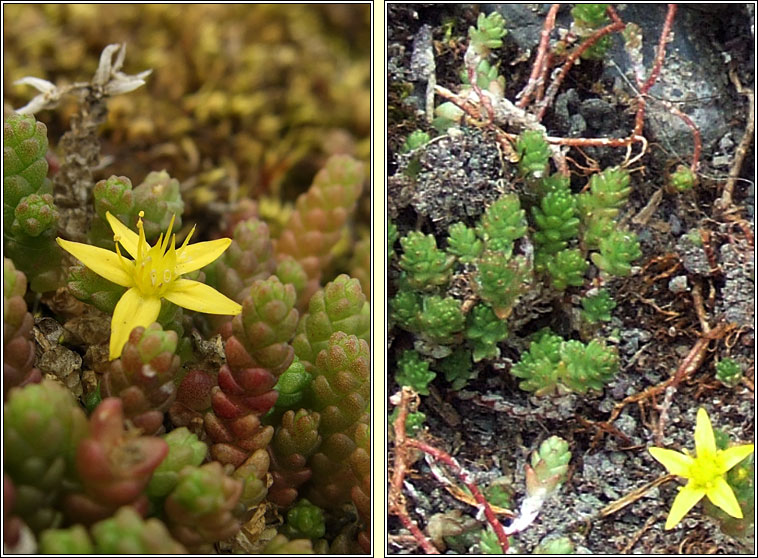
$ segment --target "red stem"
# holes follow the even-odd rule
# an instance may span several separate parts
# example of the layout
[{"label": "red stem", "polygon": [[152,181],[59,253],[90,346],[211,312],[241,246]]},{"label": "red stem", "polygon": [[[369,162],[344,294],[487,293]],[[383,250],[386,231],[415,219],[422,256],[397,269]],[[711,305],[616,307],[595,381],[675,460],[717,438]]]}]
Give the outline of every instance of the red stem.
[{"label": "red stem", "polygon": [[537,118],[541,121],[548,106],[551,104],[554,97],[567,74],[578,58],[589,48],[604,36],[616,31],[623,29],[625,24],[620,21],[608,25],[596,31],[571,52],[557,77],[551,84],[541,105]]},{"label": "red stem", "polygon": [[528,103],[538,82],[538,76],[546,74],[545,70],[547,62],[546,56],[550,33],[554,27],[557,13],[561,5],[559,4],[553,4],[550,9],[546,17],[541,34],[541,38],[538,50],[527,85],[521,93],[521,97],[517,103],[517,107],[524,108]]},{"label": "red stem", "polygon": [[669,4],[666,17],[659,41],[653,68],[649,77],[640,89],[640,95],[645,95],[655,82],[659,76],[665,55],[666,44],[677,8],[677,4]]},{"label": "red stem", "polygon": [[492,527],[496,535],[504,554],[508,549],[508,539],[502,525],[496,517],[490,505],[481,493],[476,485],[469,480],[468,474],[463,471],[454,458],[442,450],[436,448],[418,440],[411,438],[405,442],[410,446],[421,450],[444,463],[453,470],[458,477],[470,491],[477,502],[483,509],[488,522]]}]

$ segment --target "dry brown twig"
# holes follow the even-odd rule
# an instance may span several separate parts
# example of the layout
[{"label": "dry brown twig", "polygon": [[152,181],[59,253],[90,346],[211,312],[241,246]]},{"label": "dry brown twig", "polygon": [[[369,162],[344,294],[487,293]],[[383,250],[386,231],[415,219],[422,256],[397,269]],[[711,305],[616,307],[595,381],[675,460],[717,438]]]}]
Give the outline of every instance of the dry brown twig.
[{"label": "dry brown twig", "polygon": [[717,201],[717,207],[721,212],[725,212],[732,204],[733,191],[750,144],[753,142],[755,118],[754,91],[742,85],[735,69],[731,69],[729,73],[730,79],[739,93],[748,97],[748,113],[745,131],[741,140],[735,152],[735,157],[728,176],[727,182],[725,183],[721,198]]}]

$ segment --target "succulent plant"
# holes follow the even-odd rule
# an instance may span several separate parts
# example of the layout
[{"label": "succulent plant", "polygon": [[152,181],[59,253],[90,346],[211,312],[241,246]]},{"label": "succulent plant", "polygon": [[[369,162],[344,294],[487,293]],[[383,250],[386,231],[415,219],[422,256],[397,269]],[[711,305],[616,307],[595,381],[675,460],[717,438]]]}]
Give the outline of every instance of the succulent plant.
[{"label": "succulent plant", "polygon": [[273,244],[269,236],[269,228],[267,224],[259,219],[253,217],[240,222],[235,226],[232,241],[227,251],[207,269],[207,276],[208,282],[218,288],[218,290],[238,302],[242,302],[255,280],[265,280],[274,273],[276,266],[273,249]]},{"label": "succulent plant", "polygon": [[159,324],[155,323],[146,329],[141,327],[136,328],[132,331],[120,358],[110,362],[101,382],[101,391],[104,397],[121,397],[125,417],[146,434],[156,434],[164,431],[163,423],[164,414],[173,403],[176,396],[176,388],[174,379],[179,369],[180,360],[176,353],[178,338],[174,331],[164,331]]},{"label": "succulent plant", "polygon": [[3,188],[4,255],[13,260],[15,267],[25,273],[32,289],[37,292],[53,291],[62,285],[64,276],[61,264],[62,252],[54,240],[57,230],[58,210],[53,201],[51,183],[46,178],[48,167],[46,156],[48,144],[46,127],[32,116],[13,113],[4,120]]},{"label": "succulent plant", "polygon": [[559,291],[565,290],[568,286],[581,286],[584,282],[584,275],[589,266],[587,261],[582,253],[580,249],[565,249],[558,252],[547,261],[546,267],[551,279],[551,286],[555,289]]},{"label": "succulent plant", "polygon": [[530,345],[529,351],[523,354],[521,360],[511,368],[511,374],[523,380],[518,384],[521,389],[534,392],[538,396],[551,395],[561,390],[585,393],[590,389],[600,390],[616,374],[618,367],[618,357],[615,350],[608,347],[601,341],[593,340],[586,345],[576,340],[564,341],[561,337],[547,331],[540,334]]},{"label": "succulent plant", "polygon": [[306,538],[314,540],[323,537],[325,530],[324,515],[322,509],[310,503],[307,499],[303,498],[288,510],[287,515],[287,520],[282,530],[283,534],[291,539],[298,538]]},{"label": "succulent plant", "polygon": [[478,229],[480,235],[484,242],[486,250],[503,252],[508,256],[512,254],[514,240],[523,237],[527,230],[527,224],[524,211],[520,206],[519,198],[514,194],[506,194],[489,206],[482,217]]},{"label": "succulent plant", "polygon": [[88,424],[83,411],[76,403],[71,393],[60,384],[51,380],[46,380],[40,383],[12,389],[4,406],[4,417],[3,426],[5,457],[4,461],[5,471],[13,481],[16,494],[14,510],[34,532],[38,532],[60,524],[62,517],[58,503],[65,480],[72,481],[76,475],[75,456],[81,441],[88,433]]},{"label": "succulent plant", "polygon": [[442,298],[436,295],[422,297],[421,311],[416,318],[416,323],[422,337],[434,343],[445,344],[455,342],[456,334],[464,330],[465,318],[462,312],[460,301],[451,297]]},{"label": "succulent plant", "polygon": [[208,449],[206,444],[199,440],[197,436],[184,427],[180,427],[173,430],[163,436],[163,440],[168,444],[168,454],[154,471],[147,488],[147,494],[151,499],[164,499],[174,488],[178,481],[179,472],[186,466],[198,466],[205,460]]},{"label": "succulent plant", "polygon": [[131,505],[144,515],[148,508],[148,501],[144,492],[154,471],[168,453],[168,444],[160,438],[149,436],[135,436],[124,430],[124,418],[122,401],[118,398],[107,398],[101,402],[90,417],[90,435],[79,442],[76,449],[76,468],[82,490],[65,496],[64,509],[69,520],[89,525],[111,516],[119,507]]},{"label": "succulent plant", "polygon": [[616,218],[631,192],[629,172],[616,168],[607,168],[603,172],[592,175],[589,182],[589,189],[577,196],[577,205],[584,230],[583,235],[583,243],[587,249],[597,249],[600,241],[611,228],[610,222]]},{"label": "succulent plant", "polygon": [[538,491],[543,491],[548,495],[558,490],[567,477],[568,466],[571,456],[568,443],[558,436],[551,436],[542,442],[537,450],[532,452],[529,464],[526,468],[526,486],[528,495],[533,495]]},{"label": "succulent plant", "polygon": [[111,248],[113,244],[113,233],[106,219],[106,213],[112,214],[122,222],[129,223],[134,212],[134,197],[132,183],[128,177],[115,175],[96,183],[93,189],[95,216],[88,232],[89,241],[93,244],[105,248]]},{"label": "succulent plant", "polygon": [[739,384],[742,377],[743,371],[739,363],[732,358],[727,357],[720,360],[716,365],[716,379],[718,380],[724,385],[728,387],[734,387]]},{"label": "succulent plant", "polygon": [[539,180],[546,176],[548,170],[549,154],[549,150],[547,142],[541,132],[536,130],[529,130],[522,133],[519,137],[516,143],[516,150],[520,157],[518,168],[521,175],[528,180]]},{"label": "succulent plant", "polygon": [[175,218],[174,225],[178,231],[182,225],[181,216],[184,210],[184,204],[180,192],[179,181],[169,175],[166,170],[150,172],[142,183],[133,189],[134,208],[132,218],[136,221],[138,211],[144,211],[143,223],[146,239],[151,242],[158,238],[159,234],[167,230],[170,222]]},{"label": "succulent plant", "polygon": [[218,387],[213,388],[211,395],[212,412],[206,413],[204,418],[206,431],[214,443],[211,447],[211,455],[219,461],[239,466],[256,450],[265,448],[273,437],[274,429],[261,423],[261,418],[273,407],[278,395],[274,388],[278,378],[290,365],[294,357],[294,352],[288,341],[294,333],[298,315],[294,307],[296,294],[292,285],[283,285],[273,276],[266,281],[256,281],[251,288],[249,296],[243,301],[243,312],[232,321],[234,335],[227,339],[225,346],[227,363],[221,367],[218,376]]},{"label": "succulent plant", "polygon": [[539,206],[533,206],[532,211],[538,229],[534,235],[535,241],[540,249],[550,254],[554,254],[566,248],[570,240],[577,237],[580,222],[576,215],[576,203],[574,197],[568,189],[555,189],[547,193],[541,198]]},{"label": "succulent plant", "polygon": [[449,234],[447,251],[458,258],[462,263],[473,263],[477,257],[481,254],[483,248],[483,244],[481,240],[477,238],[476,230],[468,227],[459,222],[449,226]]},{"label": "succulent plant", "polygon": [[402,282],[412,289],[424,291],[432,290],[447,283],[450,279],[452,267],[455,261],[454,256],[446,254],[437,248],[435,237],[415,231],[411,231],[404,237],[399,240],[404,251],[399,262],[399,266],[404,272]]},{"label": "succulent plant", "polygon": [[669,183],[670,187],[679,192],[683,192],[691,190],[697,183],[697,176],[690,168],[683,165],[679,165],[674,173],[671,174],[669,178]]},{"label": "succulent plant", "polygon": [[27,284],[25,275],[21,272],[16,270],[11,260],[5,257],[3,273],[3,309],[4,319],[3,323],[4,335],[3,346],[4,352],[3,393],[5,401],[11,388],[41,381],[42,377],[40,371],[34,367],[34,345],[31,339],[34,322],[32,316],[28,311],[24,296],[26,292]]},{"label": "succulent plant", "polygon": [[490,50],[502,47],[502,37],[506,36],[505,22],[501,14],[496,11],[494,11],[489,14],[480,13],[477,19],[477,27],[470,26],[468,31],[471,43],[469,47],[476,51],[480,56],[485,57],[489,54]]},{"label": "succulent plant", "polygon": [[292,342],[296,355],[300,358],[307,370],[311,370],[320,351],[326,348],[333,333],[337,331],[355,335],[364,340],[369,341],[370,309],[369,304],[358,280],[342,274],[314,294],[309,303],[308,311],[299,321],[295,338]]},{"label": "succulent plant", "polygon": [[409,386],[422,395],[429,395],[428,385],[437,374],[429,369],[429,363],[421,358],[416,351],[410,350],[406,350],[398,360],[397,365],[398,369],[394,378],[400,386]]},{"label": "succulent plant", "polygon": [[630,231],[617,229],[611,232],[605,237],[600,240],[599,244],[600,252],[591,253],[591,258],[594,264],[605,273],[616,276],[628,276],[631,272],[631,263],[637,259],[642,255],[636,234]]},{"label": "succulent plant", "polygon": [[36,121],[33,116],[13,113],[4,122],[3,156],[4,192],[4,224],[7,233],[14,220],[14,212],[20,201],[30,194],[39,193],[43,188],[48,169],[48,164],[45,158],[48,146],[47,129],[43,123]]},{"label": "succulent plant", "polygon": [[398,239],[399,235],[396,225],[392,221],[388,221],[387,226],[387,240],[388,260],[390,262],[395,254],[394,250],[394,246]]},{"label": "succulent plant", "polygon": [[325,437],[337,432],[344,431],[357,422],[368,410],[370,399],[370,355],[368,344],[355,336],[338,331],[331,336],[327,347],[319,353],[315,364],[313,381],[311,387],[312,408],[320,413],[321,417],[319,432]]},{"label": "succulent plant", "polygon": [[403,153],[408,153],[415,150],[429,142],[431,138],[428,133],[421,130],[416,130],[409,134],[401,147],[400,152]]},{"label": "succulent plant", "polygon": [[508,334],[508,330],[506,322],[498,318],[489,306],[483,304],[479,304],[472,309],[467,318],[466,338],[473,343],[473,361],[477,362],[485,358],[495,358],[499,356],[500,351],[496,344],[504,340]]},{"label": "succulent plant", "polygon": [[280,506],[289,506],[297,497],[299,487],[311,478],[311,472],[307,464],[308,459],[315,453],[321,444],[322,438],[319,432],[320,414],[314,411],[301,409],[296,412],[291,410],[287,411],[281,419],[281,424],[277,429],[269,449],[272,460],[271,464],[273,483],[269,491],[269,500]]},{"label": "succulent plant", "polygon": [[437,361],[435,369],[443,373],[447,382],[450,383],[453,390],[461,390],[473,376],[472,362],[473,358],[471,351],[462,347],[458,347],[451,354],[444,358]]},{"label": "succulent plant", "polygon": [[224,474],[222,465],[215,461],[196,467],[185,467],[179,473],[176,486],[166,499],[164,509],[170,525],[169,529],[174,537],[191,551],[195,550],[199,551],[210,549],[209,545],[233,536],[240,529],[240,523],[233,513],[243,489],[243,483]]},{"label": "succulent plant", "polygon": [[274,388],[278,395],[274,408],[266,418],[271,420],[275,417],[280,418],[283,413],[288,410],[293,410],[300,407],[306,396],[313,377],[311,373],[307,372],[305,367],[296,355],[291,364],[285,372],[280,375]]},{"label": "succulent plant", "polygon": [[535,548],[532,553],[533,554],[564,555],[574,554],[575,550],[575,546],[569,537],[565,536],[560,537],[547,537],[540,542]]},{"label": "succulent plant", "polygon": [[331,259],[331,251],[338,241],[349,216],[353,212],[363,184],[363,165],[347,155],[333,155],[316,175],[309,190],[297,198],[294,211],[276,243],[276,251],[279,256],[290,255],[301,264],[308,277],[308,283],[304,290],[298,293],[298,308],[304,308],[314,292],[318,289],[321,273]]},{"label": "succulent plant", "polygon": [[[493,65],[486,59],[481,59],[477,65],[476,70],[476,84],[480,89],[487,90],[497,96],[502,97],[505,89],[505,78],[498,73],[498,64]],[[461,80],[465,87],[470,85],[467,69],[463,69],[460,74]]]},{"label": "succulent plant", "polygon": [[519,297],[526,292],[532,278],[532,271],[528,261],[522,255],[510,259],[502,252],[487,250],[476,262],[477,272],[475,278],[476,284],[475,288],[481,299],[492,307],[496,315],[501,319],[507,318]]},{"label": "succulent plant", "polygon": [[[607,4],[578,4],[571,10],[571,14],[574,19],[574,27],[577,33],[581,38],[585,38],[592,34],[592,32],[604,25],[609,21],[606,11],[609,5]],[[599,60],[603,58],[611,45],[610,36],[606,35],[599,40],[582,53],[582,58],[590,60]]]},{"label": "succulent plant", "polygon": [[172,538],[163,523],[157,519],[143,519],[132,507],[122,507],[110,518],[97,523],[91,527],[90,533],[81,525],[76,525],[67,529],[53,529],[43,532],[40,539],[41,551],[45,554],[104,554],[109,555],[132,554],[183,554],[188,551]]},{"label": "succulent plant", "polygon": [[589,293],[581,300],[582,308],[581,314],[584,319],[591,324],[596,324],[602,321],[610,321],[611,317],[611,311],[616,307],[616,303],[610,296],[607,290],[600,289]]}]

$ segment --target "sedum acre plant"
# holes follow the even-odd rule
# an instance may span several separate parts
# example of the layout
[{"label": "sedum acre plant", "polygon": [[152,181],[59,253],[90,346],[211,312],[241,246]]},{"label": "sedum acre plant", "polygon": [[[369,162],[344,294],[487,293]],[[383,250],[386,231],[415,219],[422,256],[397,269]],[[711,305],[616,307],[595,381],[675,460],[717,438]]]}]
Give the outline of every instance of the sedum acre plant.
[{"label": "sedum acre plant", "polygon": [[[542,132],[531,130],[520,134],[515,147],[519,158],[514,171],[524,183],[490,203],[475,223],[457,222],[447,227],[447,238],[412,230],[401,236],[396,223],[391,223],[390,249],[399,235],[402,251],[399,258],[389,263],[398,271],[389,303],[391,323],[412,335],[414,349],[425,356],[430,370],[439,371],[458,390],[475,374],[476,365],[500,358],[502,345],[508,343],[509,322],[528,310],[519,306],[523,300],[552,300],[559,306],[569,299],[565,294],[585,292],[576,311],[576,329],[582,340],[566,340],[552,333],[540,334],[511,369],[521,388],[541,396],[601,389],[613,378],[619,366],[616,350],[600,339],[591,339],[610,318],[615,304],[602,284],[614,277],[628,277],[642,252],[635,233],[616,224],[631,190],[629,172],[614,166],[592,176],[581,193],[573,193],[568,175],[550,174],[550,149]],[[410,382],[426,391],[430,376],[420,382],[421,372],[411,374],[408,355],[398,358],[398,382]]]},{"label": "sedum acre plant", "polygon": [[[370,549],[370,308],[365,289],[370,251],[365,220],[356,210],[364,188],[366,165],[348,154],[320,156],[310,184],[296,185],[294,200],[271,198],[276,213],[239,191],[240,200],[209,209],[201,178],[155,170],[134,187],[125,175],[97,179],[111,157],[101,157],[97,132],[107,112],[106,98],[145,82],[119,72],[125,52],[118,44],[105,49],[93,82],[74,84],[83,91],[78,112],[71,115],[72,128],[51,151],[45,126],[29,114],[10,114],[4,124],[4,384],[5,485],[12,534],[4,542],[15,548],[22,524],[43,550],[53,553],[311,553],[367,553]],[[28,113],[53,107],[66,90],[29,77],[24,82],[46,90],[24,109]],[[177,245],[187,214],[211,213]],[[275,521],[278,516],[290,516],[289,528]],[[192,244],[196,232],[210,239]],[[35,300],[34,316],[26,304]]]}]

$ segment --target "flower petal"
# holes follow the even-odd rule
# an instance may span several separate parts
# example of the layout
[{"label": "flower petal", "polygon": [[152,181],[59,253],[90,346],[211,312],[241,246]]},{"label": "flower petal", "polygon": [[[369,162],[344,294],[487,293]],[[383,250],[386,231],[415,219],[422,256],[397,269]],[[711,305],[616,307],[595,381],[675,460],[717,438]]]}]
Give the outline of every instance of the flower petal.
[{"label": "flower petal", "polygon": [[242,309],[240,305],[209,286],[199,282],[185,279],[177,279],[171,283],[170,287],[162,296],[176,305],[195,311],[212,314],[231,315],[238,315]]},{"label": "flower petal", "polygon": [[132,330],[138,326],[146,327],[156,320],[160,312],[161,305],[160,298],[152,296],[146,297],[134,286],[122,296],[115,308],[111,324],[111,335],[109,351],[111,361],[120,356]]},{"label": "flower petal", "polygon": [[106,218],[111,227],[115,235],[119,237],[119,242],[124,248],[130,254],[132,258],[136,260],[138,256],[138,251],[139,235],[130,229],[110,213],[106,211]]},{"label": "flower petal", "polygon": [[731,516],[740,519],[744,517],[738,501],[733,490],[724,477],[722,476],[715,479],[712,486],[706,493],[709,500],[715,505]]},{"label": "flower petal", "polygon": [[665,467],[672,474],[683,477],[688,477],[690,468],[695,461],[692,457],[676,451],[662,448],[652,447],[648,449],[651,455]]},{"label": "flower petal", "polygon": [[701,407],[697,413],[695,432],[694,434],[696,454],[698,457],[717,452],[714,434],[712,428],[711,422],[705,409]]},{"label": "flower petal", "polygon": [[754,444],[748,444],[746,445],[735,446],[719,452],[721,463],[724,468],[724,472],[728,471],[744,459],[754,451]]},{"label": "flower petal", "polygon": [[679,492],[674,501],[665,525],[665,530],[668,530],[676,526],[691,509],[702,499],[705,494],[705,490],[692,488],[690,483],[679,490]]},{"label": "flower petal", "polygon": [[176,267],[176,273],[180,275],[200,269],[219,258],[231,243],[231,238],[223,238],[217,240],[201,242],[190,245],[188,245],[179,251],[178,263]]},{"label": "flower petal", "polygon": [[[112,282],[122,286],[129,287],[134,284],[132,277],[124,268],[122,262],[117,253],[94,246],[86,244],[64,240],[60,238],[55,239],[62,248],[71,254],[87,267],[99,275]],[[133,265],[130,260],[123,260],[129,265]]]}]

